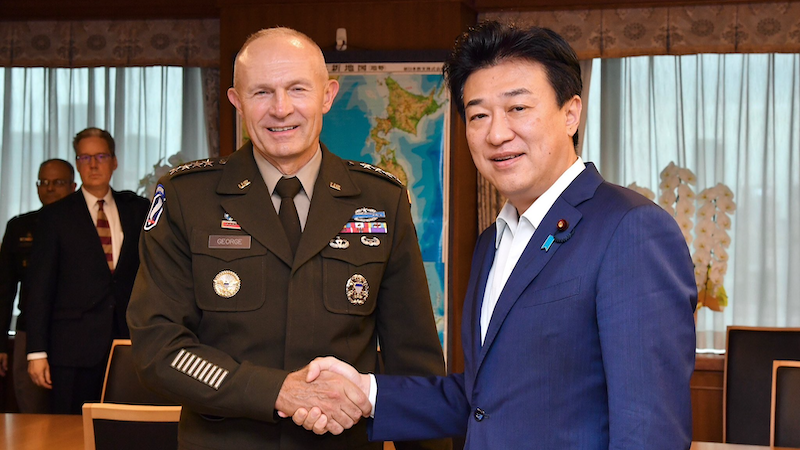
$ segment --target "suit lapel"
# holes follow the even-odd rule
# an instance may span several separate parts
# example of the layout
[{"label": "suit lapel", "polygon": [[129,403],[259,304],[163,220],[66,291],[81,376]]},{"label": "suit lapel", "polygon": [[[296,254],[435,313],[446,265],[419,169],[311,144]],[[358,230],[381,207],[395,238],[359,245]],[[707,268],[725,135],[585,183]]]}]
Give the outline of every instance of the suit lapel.
[{"label": "suit lapel", "polygon": [[120,250],[120,254],[116,266],[120,266],[125,255],[130,253],[126,247],[131,241],[128,236],[136,236],[140,231],[139,227],[143,224],[136,224],[135,221],[134,212],[119,194],[112,189],[112,195],[114,198],[121,225],[123,232],[123,241]]},{"label": "suit lapel", "polygon": [[[469,366],[473,364],[477,368],[477,362],[481,349],[480,313],[489,274],[495,255],[495,241],[496,225],[492,224],[482,235],[478,245],[475,250],[475,255],[481,260],[473,261],[472,274],[469,287],[465,301],[465,309],[462,324],[462,342],[470,346],[465,349],[467,370],[469,374]],[[467,377],[467,392],[471,392],[473,377]]]},{"label": "suit lapel", "polygon": [[79,188],[70,199],[73,203],[73,207],[77,213],[75,217],[76,230],[75,235],[69,236],[70,240],[77,243],[81,243],[88,258],[92,261],[102,261],[102,265],[111,275],[111,272],[106,261],[106,257],[98,235],[96,226],[93,220],[83,193]]},{"label": "suit lapel", "polygon": [[[592,197],[599,184],[604,182],[592,164],[588,163],[585,170],[577,177],[555,202],[539,225],[511,273],[494,309],[484,342],[476,361],[476,368],[479,368],[510,311],[520,296],[547,264],[554,260],[561,245],[568,245],[568,238],[574,233],[583,215],[576,206]],[[564,218],[569,224],[568,229],[560,233],[557,229],[557,222]],[[548,248],[544,245],[550,235],[566,242],[561,243],[554,241]],[[481,275],[486,278],[489,271]],[[478,340],[480,335],[478,328]]]},{"label": "suit lapel", "polygon": [[347,198],[360,194],[360,189],[350,177],[349,171],[342,160],[322,146],[323,152],[323,158],[319,174],[315,183],[313,195],[305,227],[302,233],[293,267],[295,270],[321,251],[342,229],[345,224],[349,221],[358,207],[362,206]]},{"label": "suit lapel", "polygon": [[250,235],[291,267],[293,258],[290,247],[272,203],[270,194],[254,160],[252,145],[247,145],[234,153],[228,160],[224,167],[222,176],[217,187],[217,194],[231,194],[221,201],[222,208],[235,219],[243,231]]}]

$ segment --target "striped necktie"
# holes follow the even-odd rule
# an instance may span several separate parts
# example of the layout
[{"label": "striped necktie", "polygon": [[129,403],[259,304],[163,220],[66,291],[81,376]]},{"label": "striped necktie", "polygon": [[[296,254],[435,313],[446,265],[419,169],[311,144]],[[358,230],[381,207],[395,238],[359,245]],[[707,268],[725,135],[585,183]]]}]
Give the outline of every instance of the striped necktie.
[{"label": "striped necktie", "polygon": [[106,258],[108,266],[112,273],[114,272],[113,250],[111,232],[108,219],[103,209],[104,200],[98,200],[98,204],[99,210],[98,210],[96,227]]}]

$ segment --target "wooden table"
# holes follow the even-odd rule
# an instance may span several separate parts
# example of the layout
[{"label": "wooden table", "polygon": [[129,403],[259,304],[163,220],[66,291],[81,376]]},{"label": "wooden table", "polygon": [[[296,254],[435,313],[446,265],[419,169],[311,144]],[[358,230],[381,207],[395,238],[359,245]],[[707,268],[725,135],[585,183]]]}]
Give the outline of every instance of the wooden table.
[{"label": "wooden table", "polygon": [[76,415],[13,414],[12,413],[0,414],[0,450],[48,450],[52,449],[65,450],[84,450],[82,415]]},{"label": "wooden table", "polygon": [[698,442],[696,441],[692,443],[691,450],[771,450],[791,450],[791,449],[780,447],[775,447],[751,445],[724,444],[720,443]]},{"label": "wooden table", "polygon": [[[0,450],[84,450],[82,415],[63,415],[19,414],[7,413],[0,416]],[[693,442],[690,450],[767,450],[771,447],[759,446],[698,442]],[[393,448],[390,444],[384,448]],[[776,447],[771,450],[782,450]]]}]

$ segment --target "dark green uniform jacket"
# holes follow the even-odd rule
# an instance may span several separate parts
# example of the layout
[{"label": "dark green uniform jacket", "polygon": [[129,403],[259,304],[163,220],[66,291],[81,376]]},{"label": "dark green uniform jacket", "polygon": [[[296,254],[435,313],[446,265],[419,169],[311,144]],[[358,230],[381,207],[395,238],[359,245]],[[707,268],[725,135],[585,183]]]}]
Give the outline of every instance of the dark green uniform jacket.
[{"label": "dark green uniform jacket", "polygon": [[[381,448],[381,444],[368,444],[365,419],[340,436],[318,436],[297,426],[289,419],[276,419],[274,404],[286,375],[321,355],[334,355],[354,365],[361,372],[378,372],[378,338],[386,374],[444,374],[443,357],[435,329],[428,288],[405,188],[386,175],[361,164],[340,159],[325,148],[306,223],[294,261],[268,191],[255,163],[252,146],[247,145],[226,159],[198,161],[179,167],[160,181],[141,239],[141,264],[128,312],[135,359],[145,384],[183,405],[179,436],[181,449],[334,449]],[[340,233],[347,226],[356,223],[383,223],[365,226],[370,233]],[[378,220],[368,222],[352,219],[361,207]]]}]

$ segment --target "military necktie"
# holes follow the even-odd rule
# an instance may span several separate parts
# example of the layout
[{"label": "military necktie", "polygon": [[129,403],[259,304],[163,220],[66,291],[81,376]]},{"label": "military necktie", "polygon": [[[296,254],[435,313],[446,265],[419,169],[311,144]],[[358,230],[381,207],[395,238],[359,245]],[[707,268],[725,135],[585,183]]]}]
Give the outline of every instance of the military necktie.
[{"label": "military necktie", "polygon": [[112,273],[114,272],[113,252],[111,231],[108,219],[103,209],[104,200],[98,200],[97,204],[99,208],[97,216],[97,222],[96,227],[105,255],[108,266]]},{"label": "military necktie", "polygon": [[294,198],[299,192],[302,186],[301,183],[297,177],[281,178],[277,184],[275,190],[281,196],[281,202],[278,215],[290,245],[293,255],[296,251],[301,235],[301,227],[296,207],[294,202]]}]

